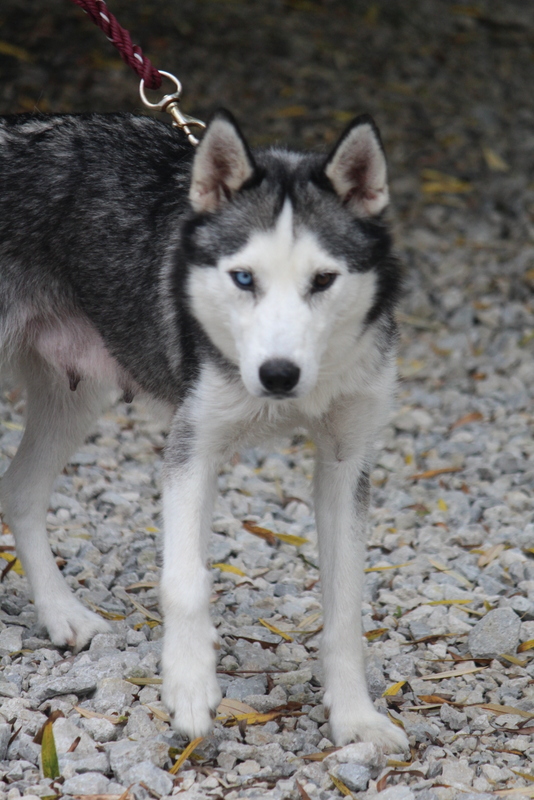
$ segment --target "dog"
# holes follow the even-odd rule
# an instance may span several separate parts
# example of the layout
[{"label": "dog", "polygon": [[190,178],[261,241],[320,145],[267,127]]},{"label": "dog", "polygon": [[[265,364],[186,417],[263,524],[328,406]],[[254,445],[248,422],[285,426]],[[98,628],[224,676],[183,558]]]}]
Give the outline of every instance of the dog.
[{"label": "dog", "polygon": [[230,113],[218,111],[195,150],[177,130],[151,118],[126,114],[26,115],[3,117],[0,123],[0,361],[22,381],[27,395],[25,434],[0,487],[3,515],[15,538],[17,551],[28,579],[39,620],[56,646],[80,649],[109,625],[74,598],[56,565],[46,537],[46,514],[53,481],[118,387],[127,402],[140,393],[157,399],[173,409],[163,472],[164,563],[161,579],[161,603],[164,619],[162,695],[176,731],[191,738],[208,734],[221,694],[216,678],[216,632],[209,615],[210,577],[206,562],[218,467],[238,449],[305,426],[318,447],[314,486],[324,611],[322,654],[331,737],[338,746],[355,740],[372,741],[391,752],[407,748],[405,732],[376,711],[366,689],[360,615],[371,463],[376,436],[388,415],[396,384],[394,311],[402,280],[384,214],[389,201],[386,162],[378,128],[368,114],[355,118],[328,156],[273,148],[252,152]]}]

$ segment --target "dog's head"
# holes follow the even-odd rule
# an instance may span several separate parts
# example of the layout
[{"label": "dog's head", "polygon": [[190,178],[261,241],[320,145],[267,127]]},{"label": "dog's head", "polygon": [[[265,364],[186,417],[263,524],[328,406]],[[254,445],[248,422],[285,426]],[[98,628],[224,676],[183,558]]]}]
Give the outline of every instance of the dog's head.
[{"label": "dog's head", "polygon": [[379,133],[372,119],[367,114],[354,120],[327,158],[273,149],[252,154],[231,115],[220,111],[211,121],[194,157],[189,199],[194,212],[184,230],[184,246],[188,269],[188,292],[193,313],[217,349],[238,368],[245,387],[252,396],[277,398],[304,397],[322,380],[330,380],[344,369],[364,329],[389,310],[397,292],[398,276],[390,255],[390,240],[380,216],[388,202],[386,163]]}]

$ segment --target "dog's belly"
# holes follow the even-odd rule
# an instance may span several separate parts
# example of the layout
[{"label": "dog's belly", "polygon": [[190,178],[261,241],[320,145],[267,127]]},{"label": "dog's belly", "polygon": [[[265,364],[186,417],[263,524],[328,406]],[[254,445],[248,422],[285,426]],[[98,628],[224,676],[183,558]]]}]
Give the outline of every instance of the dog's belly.
[{"label": "dog's belly", "polygon": [[33,318],[26,323],[24,339],[42,358],[68,381],[71,389],[75,390],[79,380],[92,379],[123,390],[126,400],[131,400],[139,390],[139,386],[129,374],[108,351],[101,336],[95,328],[84,316],[74,313],[66,313],[60,316],[48,316]]}]

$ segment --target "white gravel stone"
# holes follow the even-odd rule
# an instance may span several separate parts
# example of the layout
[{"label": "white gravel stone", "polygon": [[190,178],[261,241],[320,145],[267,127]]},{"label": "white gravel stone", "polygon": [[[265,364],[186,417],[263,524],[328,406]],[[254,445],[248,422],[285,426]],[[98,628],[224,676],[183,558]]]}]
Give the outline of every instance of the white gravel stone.
[{"label": "white gravel stone", "polygon": [[520,636],[521,620],[513,610],[506,608],[499,608],[490,611],[474,626],[469,635],[468,640],[469,651],[473,657],[493,658],[503,654],[514,654],[519,643]]},{"label": "white gravel stone", "polygon": [[399,785],[386,788],[379,794],[381,795],[380,800],[414,800],[415,795],[410,788],[406,786]]},{"label": "white gravel stone", "polygon": [[105,678],[99,682],[98,689],[93,700],[93,707],[97,711],[108,715],[112,713],[121,714],[130,705],[132,698],[135,693],[135,686],[121,678],[111,677]]},{"label": "white gravel stone", "polygon": [[452,730],[457,731],[462,729],[467,723],[467,715],[463,712],[447,704],[443,704],[440,709],[440,719]]},{"label": "white gravel stone", "polygon": [[345,763],[373,767],[380,767],[384,765],[386,760],[383,751],[378,746],[373,743],[367,742],[360,742],[347,745],[338,749],[324,760],[325,765],[329,767],[338,764]]},{"label": "white gravel stone", "polygon": [[370,771],[367,767],[360,764],[340,764],[335,771],[338,778],[352,791],[364,791],[367,789],[371,775]]},{"label": "white gravel stone", "polygon": [[12,653],[20,651],[22,647],[22,641],[23,627],[9,626],[0,632],[0,657],[9,655]]},{"label": "white gravel stone", "polygon": [[101,774],[96,772],[88,772],[83,774],[73,776],[65,781],[62,786],[63,793],[69,795],[93,795],[107,793],[108,787],[110,782],[108,778]]},{"label": "white gravel stone", "polygon": [[12,726],[6,723],[0,723],[0,761],[4,761],[6,757],[8,746],[12,733]]},{"label": "white gravel stone", "polygon": [[124,777],[129,769],[139,763],[148,759],[157,766],[161,767],[168,761],[168,745],[161,741],[153,740],[146,742],[132,742],[126,739],[116,742],[107,743],[107,751],[109,755],[111,769],[119,782],[124,782]]},{"label": "white gravel stone", "polygon": [[161,796],[171,795],[173,787],[173,782],[172,778],[168,773],[154,765],[152,762],[145,760],[133,766],[125,772],[123,782],[127,785],[143,783],[151,790]]},{"label": "white gravel stone", "polygon": [[241,763],[237,766],[237,770],[238,774],[242,776],[253,775],[259,772],[261,768],[259,763],[257,761],[249,759]]}]

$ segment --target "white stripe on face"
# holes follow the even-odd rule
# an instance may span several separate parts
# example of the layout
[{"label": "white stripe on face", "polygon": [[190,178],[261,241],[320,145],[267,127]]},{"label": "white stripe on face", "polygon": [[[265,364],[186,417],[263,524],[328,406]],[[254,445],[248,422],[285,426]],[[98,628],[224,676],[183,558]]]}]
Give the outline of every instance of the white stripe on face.
[{"label": "white stripe on face", "polygon": [[[350,273],[345,261],[328,253],[310,229],[296,227],[291,203],[287,199],[273,229],[254,233],[241,250],[220,260],[217,269],[197,268],[192,271],[189,288],[194,312],[213,342],[228,358],[239,366],[244,385],[252,395],[261,396],[266,394],[258,373],[262,365],[271,360],[286,360],[300,369],[300,377],[293,396],[304,396],[314,388],[322,372],[328,375],[337,364],[346,363],[347,350],[355,340],[374,297],[376,279],[373,273]],[[310,290],[316,273],[336,273],[338,277],[327,291],[314,293]],[[230,273],[238,271],[251,272],[254,282],[253,291],[237,287]]]}]

